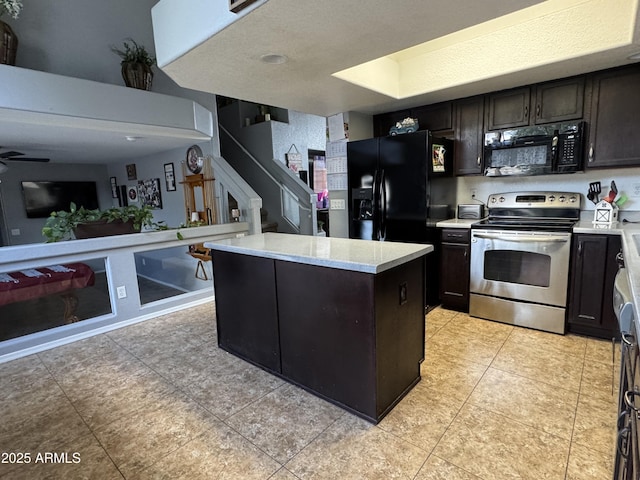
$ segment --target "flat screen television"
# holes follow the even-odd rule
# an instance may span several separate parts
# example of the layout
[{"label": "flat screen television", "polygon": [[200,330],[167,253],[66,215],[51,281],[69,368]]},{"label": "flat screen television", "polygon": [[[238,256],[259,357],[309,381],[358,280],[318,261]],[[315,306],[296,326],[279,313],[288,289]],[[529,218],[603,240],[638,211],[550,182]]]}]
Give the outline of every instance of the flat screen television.
[{"label": "flat screen television", "polygon": [[22,181],[21,185],[26,211],[27,218],[41,218],[48,217],[52,211],[68,210],[72,201],[79,208],[82,206],[87,209],[95,209],[99,208],[96,182],[86,181]]}]

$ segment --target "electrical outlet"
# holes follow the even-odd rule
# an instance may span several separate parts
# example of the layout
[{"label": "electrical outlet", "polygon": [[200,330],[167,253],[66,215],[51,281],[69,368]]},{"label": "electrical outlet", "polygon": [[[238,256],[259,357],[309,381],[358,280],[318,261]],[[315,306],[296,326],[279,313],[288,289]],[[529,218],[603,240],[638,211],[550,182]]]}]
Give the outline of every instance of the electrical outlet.
[{"label": "electrical outlet", "polygon": [[629,196],[636,197],[640,197],[640,183],[635,183],[630,187],[632,187]]},{"label": "electrical outlet", "polygon": [[117,297],[120,299],[126,298],[127,295],[125,286],[120,286],[118,287],[117,288]]}]

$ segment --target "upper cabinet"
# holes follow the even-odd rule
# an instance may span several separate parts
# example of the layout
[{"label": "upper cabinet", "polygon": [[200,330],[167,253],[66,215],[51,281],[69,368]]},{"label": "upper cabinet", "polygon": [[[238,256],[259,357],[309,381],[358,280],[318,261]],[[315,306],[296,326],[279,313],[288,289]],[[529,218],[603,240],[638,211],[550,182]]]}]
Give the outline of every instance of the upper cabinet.
[{"label": "upper cabinet", "polygon": [[586,163],[587,168],[636,166],[640,164],[640,143],[637,138],[640,131],[640,68],[636,64],[633,67],[618,69],[593,75],[593,88],[591,110],[590,135]]},{"label": "upper cabinet", "polygon": [[374,128],[373,127],[375,137],[383,137],[389,135],[389,131],[396,123],[401,121],[406,118],[411,116],[411,110],[407,109],[407,110],[398,111],[375,115],[373,118]]},{"label": "upper cabinet", "polygon": [[419,123],[419,130],[425,130],[432,131],[436,136],[451,133],[453,127],[452,102],[444,102],[411,109],[411,116],[418,119]]},{"label": "upper cabinet", "polygon": [[387,136],[391,127],[408,117],[419,119],[419,130],[428,130],[432,132],[437,136],[450,136],[453,128],[453,111],[452,102],[441,102],[443,103],[432,104],[419,107],[376,115],[373,117],[374,129],[374,134],[376,137]]},{"label": "upper cabinet", "polygon": [[558,122],[582,119],[583,115],[585,82],[584,77],[582,77],[540,84],[535,87],[536,95],[536,102],[533,123],[537,124]]},{"label": "upper cabinet", "polygon": [[[584,77],[578,77],[556,81],[494,93],[488,95],[487,129],[493,130],[581,119],[583,115],[585,82]],[[532,98],[536,102],[532,105]]]},{"label": "upper cabinet", "polygon": [[455,137],[454,157],[455,159],[455,175],[476,175],[482,173],[483,138],[484,134],[483,124],[484,114],[484,96],[477,96],[465,99],[458,100],[455,105],[456,114],[454,127]]},{"label": "upper cabinet", "polygon": [[484,133],[488,131],[579,120],[586,121],[589,138],[584,148],[586,153],[584,163],[587,169],[598,168],[640,166],[640,142],[636,138],[640,128],[640,63],[603,71],[461,99],[450,102],[443,102],[374,116],[374,131],[376,136],[386,136],[394,123],[410,116],[419,120],[419,130],[431,130],[437,135],[455,139],[455,175],[477,175],[483,173],[483,147]]},{"label": "upper cabinet", "polygon": [[531,91],[530,87],[525,87],[499,92],[493,93],[488,96],[487,127],[488,130],[493,130],[523,126],[529,125],[530,105]]}]

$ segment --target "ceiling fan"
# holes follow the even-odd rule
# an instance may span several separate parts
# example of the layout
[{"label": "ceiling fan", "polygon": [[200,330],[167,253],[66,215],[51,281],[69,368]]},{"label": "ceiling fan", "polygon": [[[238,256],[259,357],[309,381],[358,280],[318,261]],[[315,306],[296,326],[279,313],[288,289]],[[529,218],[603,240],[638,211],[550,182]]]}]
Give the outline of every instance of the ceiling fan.
[{"label": "ceiling fan", "polygon": [[5,173],[8,169],[8,165],[4,162],[9,161],[21,161],[44,162],[48,162],[51,160],[49,158],[29,157],[25,157],[22,152],[14,151],[8,151],[6,152],[0,153],[0,173]]}]

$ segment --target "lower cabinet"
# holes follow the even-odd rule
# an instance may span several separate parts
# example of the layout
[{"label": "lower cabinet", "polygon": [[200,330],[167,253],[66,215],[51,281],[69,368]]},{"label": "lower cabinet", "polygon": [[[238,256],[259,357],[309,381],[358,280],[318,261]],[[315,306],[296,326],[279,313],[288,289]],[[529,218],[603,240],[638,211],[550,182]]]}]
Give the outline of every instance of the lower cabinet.
[{"label": "lower cabinet", "polygon": [[212,250],[218,341],[220,347],[375,423],[381,420],[391,409],[420,379],[420,363],[424,358],[425,258],[419,258],[375,274],[305,264]]},{"label": "lower cabinet", "polygon": [[583,234],[574,234],[573,239],[571,269],[571,279],[568,303],[567,323],[569,332],[610,339],[619,336],[617,322],[613,308],[613,284],[618,268],[616,258],[621,248],[621,238],[617,235]]},{"label": "lower cabinet", "polygon": [[443,305],[449,308],[465,312],[469,312],[469,287],[470,265],[470,231],[466,229],[443,229],[441,236],[440,275],[440,298]]}]

